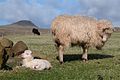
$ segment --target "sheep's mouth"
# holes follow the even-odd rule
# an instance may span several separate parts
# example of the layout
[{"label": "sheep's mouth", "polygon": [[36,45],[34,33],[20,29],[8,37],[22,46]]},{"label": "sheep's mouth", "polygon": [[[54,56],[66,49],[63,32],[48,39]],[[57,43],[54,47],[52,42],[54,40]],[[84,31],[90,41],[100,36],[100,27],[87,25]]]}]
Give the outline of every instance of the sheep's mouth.
[{"label": "sheep's mouth", "polygon": [[98,50],[102,50],[102,47],[98,47],[97,45],[96,49]]},{"label": "sheep's mouth", "polygon": [[102,50],[102,49],[105,44],[106,43],[102,41],[102,44],[98,46],[96,46],[97,51],[98,50]]},{"label": "sheep's mouth", "polygon": [[22,56],[24,55],[21,55],[21,59],[26,59]]},{"label": "sheep's mouth", "polygon": [[22,57],[20,58],[24,59],[26,58]]}]

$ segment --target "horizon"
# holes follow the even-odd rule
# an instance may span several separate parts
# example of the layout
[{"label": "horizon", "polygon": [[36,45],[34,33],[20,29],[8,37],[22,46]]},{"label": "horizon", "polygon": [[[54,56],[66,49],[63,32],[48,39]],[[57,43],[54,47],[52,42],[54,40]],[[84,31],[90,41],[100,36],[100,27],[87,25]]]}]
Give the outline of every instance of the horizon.
[{"label": "horizon", "polygon": [[[29,21],[31,20],[19,20],[21,21],[17,21],[9,24],[1,25],[0,26],[1,27],[11,25],[18,22],[23,21]],[[34,26],[35,25],[37,28],[46,29],[50,29],[50,27],[40,27],[35,24],[31,21]],[[120,29],[120,26],[112,26],[115,27],[119,27]]]},{"label": "horizon", "polygon": [[[30,25],[35,25],[35,27],[41,29],[51,29],[48,27],[42,27],[36,26],[37,25],[32,22],[33,21],[27,20],[22,20],[8,24],[0,25],[0,27],[7,27],[11,25],[15,24],[21,21],[29,21],[33,23]],[[22,25],[21,24],[21,26],[22,26]]]},{"label": "horizon", "polygon": [[116,26],[120,27],[120,14],[118,12],[120,9],[119,5],[120,1],[120,0],[109,0],[109,4],[108,5],[108,0],[90,0],[92,1],[86,0],[68,0],[70,1],[64,0],[0,0],[0,14],[1,12],[0,19],[0,26],[11,24],[17,22],[17,21],[26,20],[32,21],[34,24],[40,28],[50,28],[50,25],[52,21],[56,16],[64,14],[71,15],[80,15],[96,17],[98,19],[106,19],[111,20],[114,26]]}]

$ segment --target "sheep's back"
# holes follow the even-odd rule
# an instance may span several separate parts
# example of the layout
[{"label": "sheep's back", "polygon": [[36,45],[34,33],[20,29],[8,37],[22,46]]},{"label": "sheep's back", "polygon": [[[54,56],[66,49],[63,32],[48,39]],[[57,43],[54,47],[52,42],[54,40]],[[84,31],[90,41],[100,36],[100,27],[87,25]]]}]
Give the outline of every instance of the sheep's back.
[{"label": "sheep's back", "polygon": [[54,34],[55,37],[61,39],[61,38],[63,39],[65,37],[70,36],[71,42],[81,41],[88,42],[90,41],[91,37],[96,36],[96,29],[97,31],[96,24],[96,20],[92,18],[81,16],[59,16],[53,21],[52,26],[52,30]]}]

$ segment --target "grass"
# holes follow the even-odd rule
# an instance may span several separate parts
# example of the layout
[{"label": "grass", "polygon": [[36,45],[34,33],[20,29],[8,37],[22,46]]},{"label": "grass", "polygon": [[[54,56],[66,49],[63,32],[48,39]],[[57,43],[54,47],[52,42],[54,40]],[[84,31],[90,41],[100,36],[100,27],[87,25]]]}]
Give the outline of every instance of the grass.
[{"label": "grass", "polygon": [[65,63],[62,65],[60,65],[58,60],[57,59],[57,52],[55,46],[54,48],[54,43],[50,34],[43,35],[39,36],[28,35],[20,36],[21,35],[5,36],[10,39],[15,43],[20,40],[24,41],[33,52],[38,56],[43,57],[41,58],[46,58],[51,62],[53,67],[51,70],[37,71],[32,70],[24,68],[16,68],[18,59],[16,56],[13,60],[13,62],[10,62],[10,58],[7,64],[13,67],[13,70],[9,71],[5,70],[1,70],[0,73],[0,80],[120,80],[120,33],[113,33],[111,37],[108,41],[103,48],[103,50],[101,51],[94,49],[90,49],[89,52],[89,56],[88,54],[89,61],[85,63],[81,61],[81,48],[77,47],[70,48],[65,51],[64,57]]}]

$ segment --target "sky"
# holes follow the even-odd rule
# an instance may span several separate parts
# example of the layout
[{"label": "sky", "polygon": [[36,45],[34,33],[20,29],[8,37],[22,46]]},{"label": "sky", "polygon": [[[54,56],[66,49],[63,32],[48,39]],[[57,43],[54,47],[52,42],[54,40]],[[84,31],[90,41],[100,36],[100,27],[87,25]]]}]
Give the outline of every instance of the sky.
[{"label": "sky", "polygon": [[9,24],[22,20],[29,20],[33,22],[36,25],[41,28],[50,28],[51,23],[53,19],[57,16],[65,14],[68,15],[77,15],[92,16],[97,18],[98,19],[106,19],[111,20],[114,26],[119,26],[120,24],[120,0],[0,0],[0,25],[5,25]]}]

